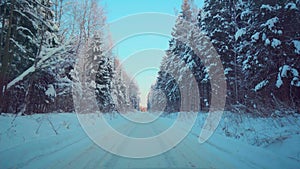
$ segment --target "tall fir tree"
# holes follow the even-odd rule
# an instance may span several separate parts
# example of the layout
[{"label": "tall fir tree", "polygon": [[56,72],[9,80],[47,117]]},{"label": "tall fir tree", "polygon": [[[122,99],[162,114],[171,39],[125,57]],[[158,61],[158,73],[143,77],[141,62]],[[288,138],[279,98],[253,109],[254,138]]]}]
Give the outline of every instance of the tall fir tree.
[{"label": "tall fir tree", "polygon": [[236,47],[235,34],[238,30],[238,26],[236,20],[238,14],[236,10],[237,2],[230,0],[219,1],[213,0],[206,0],[204,4],[203,11],[203,16],[200,21],[201,29],[210,38],[212,43],[220,56],[222,63],[224,67],[224,74],[226,75],[227,83],[227,105],[235,104],[239,102],[238,95],[238,89],[237,76],[238,70],[237,59],[238,55],[236,51]]},{"label": "tall fir tree", "polygon": [[[247,104],[248,107],[253,107],[265,112],[264,107],[266,106],[272,109],[287,107],[295,107],[299,106],[299,80],[298,75],[300,62],[297,51],[297,42],[299,42],[299,16],[299,1],[278,1],[274,2],[264,1],[254,1],[251,7],[252,15],[249,21],[251,24],[247,29],[244,39],[249,39],[247,43],[243,46],[244,50],[244,53],[240,53],[243,59],[242,65],[243,67],[243,80],[248,82],[243,84],[244,89],[249,89],[245,97],[250,101]],[[297,18],[293,20],[287,19],[293,17]]]},{"label": "tall fir tree", "polygon": [[91,60],[92,58],[94,63],[95,61],[95,57],[97,61],[95,65],[97,69],[93,70],[93,69],[90,71],[95,72],[96,78],[95,77],[96,91],[96,95],[97,101],[99,108],[100,111],[104,113],[108,113],[114,111],[115,105],[111,94],[112,88],[112,80],[114,75],[112,61],[110,57],[107,52],[104,48],[103,42],[101,42],[101,38],[96,35],[94,39],[94,45],[92,48],[92,55]]},{"label": "tall fir tree", "polygon": [[[13,98],[15,94],[24,99],[24,94],[27,93],[28,87],[31,88],[31,82],[20,83],[17,90],[12,89],[9,91],[6,89],[8,84],[12,79],[17,77],[27,69],[36,63],[37,63],[41,56],[42,47],[52,47],[58,44],[56,34],[58,30],[57,26],[52,22],[53,14],[51,8],[52,4],[51,1],[26,1],[6,0],[1,2],[0,6],[1,14],[1,48],[0,53],[1,57],[0,78],[0,94],[2,111],[7,112],[15,101],[3,98]],[[14,91],[18,91],[18,93],[14,93]],[[25,97],[29,98],[29,96],[25,96]]]}]

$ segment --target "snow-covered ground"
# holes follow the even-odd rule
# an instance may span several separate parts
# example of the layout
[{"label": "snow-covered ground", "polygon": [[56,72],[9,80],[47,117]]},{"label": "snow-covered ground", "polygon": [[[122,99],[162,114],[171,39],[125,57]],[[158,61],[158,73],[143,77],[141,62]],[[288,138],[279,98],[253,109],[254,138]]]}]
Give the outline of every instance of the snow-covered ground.
[{"label": "snow-covered ground", "polygon": [[[197,138],[207,114],[199,114],[195,125],[192,130],[184,140],[172,149],[160,155],[143,159],[135,159],[120,157],[105,151],[95,144],[85,133],[82,129],[77,118],[76,114],[66,113],[60,114],[56,113],[48,114],[40,114],[28,116],[17,116],[5,114],[0,116],[0,168],[99,168],[104,169],[109,168],[290,168],[295,169],[300,167],[300,126],[300,116],[296,115],[280,118],[253,118],[226,112],[223,117],[215,133],[208,141],[200,145]],[[106,115],[107,121],[117,130],[125,134],[135,137],[146,137],[148,133],[157,134],[170,127],[176,118],[176,114],[166,117],[161,117],[147,126],[141,127],[134,123],[129,122],[119,115]],[[91,120],[95,115],[90,115]],[[124,143],[123,147],[126,147],[126,143]]]},{"label": "snow-covered ground", "polygon": [[[229,112],[225,112],[219,125],[215,132],[215,135],[219,135],[228,138],[232,139],[240,143],[251,145],[266,149],[272,152],[281,156],[286,157],[293,159],[298,162],[300,167],[300,115],[298,114],[289,115],[282,117],[255,118],[244,114],[240,115]],[[198,135],[205,120],[208,114],[199,114],[196,123],[193,128],[192,132]]]}]

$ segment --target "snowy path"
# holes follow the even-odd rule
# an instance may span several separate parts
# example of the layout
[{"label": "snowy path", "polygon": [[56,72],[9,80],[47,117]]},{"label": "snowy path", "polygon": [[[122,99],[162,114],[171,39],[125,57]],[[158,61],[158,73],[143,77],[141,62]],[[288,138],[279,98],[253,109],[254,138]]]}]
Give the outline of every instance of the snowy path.
[{"label": "snowy path", "polygon": [[[283,158],[262,148],[246,145],[231,139],[215,135],[204,144],[199,144],[197,138],[198,131],[193,131],[178,145],[169,151],[160,155],[154,157],[142,159],[135,159],[120,157],[107,152],[101,149],[88,138],[82,130],[53,136],[43,139],[37,139],[6,149],[0,151],[0,168],[37,168],[46,169],[68,168],[72,169],[81,168],[117,169],[128,168],[191,168],[224,168],[228,169],[233,168],[297,168],[300,164],[294,160]],[[139,137],[143,137],[156,134],[161,132],[169,126],[172,120],[161,118],[155,122],[141,127],[133,123],[128,123],[124,120],[123,122],[117,122],[114,128],[127,135]],[[126,148],[126,142],[124,142],[120,148]],[[159,144],[166,144],[162,139]]]}]

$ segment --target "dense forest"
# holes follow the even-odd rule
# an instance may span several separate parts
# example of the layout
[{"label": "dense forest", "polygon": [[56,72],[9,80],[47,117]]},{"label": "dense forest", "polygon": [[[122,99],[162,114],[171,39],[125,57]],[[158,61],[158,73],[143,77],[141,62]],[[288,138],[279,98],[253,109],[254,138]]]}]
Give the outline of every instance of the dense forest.
[{"label": "dense forest", "polygon": [[[179,112],[180,104],[186,104],[193,107],[193,98],[185,99],[185,103],[182,102],[181,98],[184,94],[188,97],[193,95],[194,89],[198,89],[200,97],[199,104],[200,111],[208,111],[210,106],[210,102],[213,92],[211,85],[216,85],[217,83],[210,84],[212,68],[216,74],[220,70],[211,59],[213,52],[210,52],[211,43],[218,54],[223,66],[227,87],[226,105],[225,109],[231,111],[238,113],[249,113],[260,116],[282,115],[288,113],[300,112],[300,79],[299,75],[300,67],[300,0],[294,0],[283,1],[251,0],[239,0],[235,1],[227,0],[223,1],[205,0],[203,9],[195,10],[195,6],[187,0],[185,0],[182,6],[181,12],[174,27],[168,49],[161,65],[158,79],[156,83],[152,88],[148,98],[148,108],[155,110],[160,110],[157,106],[166,105],[164,112]],[[181,72],[185,72],[188,68],[194,76],[188,76]],[[192,86],[191,79],[196,79],[197,87]],[[188,88],[189,93],[180,93],[184,88]],[[180,78],[174,79],[173,74],[179,74]],[[189,83],[181,82],[185,80]],[[179,61],[185,62],[180,64]]]},{"label": "dense forest", "polygon": [[[137,104],[139,100],[137,86],[119,65],[119,60],[110,50],[112,44],[109,33],[102,29],[107,24],[103,9],[96,0],[73,1],[57,0],[53,2],[49,0],[1,0],[0,4],[1,22],[0,30],[1,34],[0,41],[1,53],[0,68],[0,112],[27,114],[54,112],[70,112],[74,111],[72,92],[72,87],[77,85],[83,81],[78,81],[78,70],[74,69],[75,63],[83,59],[85,64],[93,61],[99,63],[96,65],[86,64],[83,69],[96,72],[94,82],[92,88],[95,90],[98,104],[100,110],[108,112],[117,111],[116,107],[121,108],[118,110],[138,108]],[[92,81],[86,82],[92,84]]]},{"label": "dense forest", "polygon": [[[211,105],[211,98],[215,93],[214,88],[226,88],[226,109],[238,113],[251,113],[255,115],[265,116],[299,112],[300,102],[300,28],[299,0],[280,1],[228,0],[223,1],[205,0],[203,8],[199,9],[192,1],[184,0],[172,33],[172,38],[169,43],[169,47],[161,64],[156,84],[152,86],[148,99],[148,109],[169,112],[179,112],[181,104],[186,104],[198,108],[194,111],[208,111]],[[1,53],[0,76],[0,111],[4,112],[25,114],[55,112],[70,112],[74,111],[72,88],[82,84],[78,71],[87,71],[88,76],[92,74],[95,78],[85,82],[95,91],[100,111],[111,112],[139,108],[138,87],[120,66],[120,62],[111,48],[113,44],[108,30],[101,29],[106,25],[105,11],[96,0],[75,1],[55,0],[2,0],[0,4],[0,41]],[[220,72],[224,75],[226,86],[212,86],[211,75]],[[211,58],[212,50],[216,51],[222,64],[221,68]],[[75,69],[75,63],[83,60],[85,64],[79,70]],[[199,100],[191,97],[196,89],[199,94]],[[197,83],[188,83],[193,80]],[[175,79],[174,74],[179,75]],[[188,71],[192,73],[182,73]]]}]

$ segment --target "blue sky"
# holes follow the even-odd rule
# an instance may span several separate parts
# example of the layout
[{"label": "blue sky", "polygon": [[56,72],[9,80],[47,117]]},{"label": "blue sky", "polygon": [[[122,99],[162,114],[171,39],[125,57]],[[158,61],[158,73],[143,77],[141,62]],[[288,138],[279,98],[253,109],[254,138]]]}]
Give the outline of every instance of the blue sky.
[{"label": "blue sky", "polygon": [[[127,58],[134,57],[140,57],[139,62],[131,61],[131,63],[128,62],[123,66],[127,72],[133,76],[138,84],[140,89],[141,105],[146,106],[146,97],[149,91],[151,85],[155,83],[156,78],[158,70],[161,60],[164,55],[164,51],[168,48],[168,45],[171,35],[172,28],[175,22],[171,25],[167,25],[170,27],[170,33],[166,36],[148,34],[130,37],[120,42],[118,42],[114,48],[114,53],[120,58],[121,62],[124,61],[125,63]],[[104,6],[106,13],[108,23],[113,23],[127,16],[133,15],[141,13],[155,12],[167,14],[172,15],[176,15],[176,11],[180,11],[182,0],[101,0],[101,4]],[[151,68],[147,68],[139,71],[140,72],[134,71],[138,64],[146,64],[149,63]],[[196,5],[200,8],[203,4],[203,0],[195,0]],[[125,28],[120,27],[120,31]]]},{"label": "blue sky", "polygon": [[[101,4],[105,7],[107,13],[108,21],[110,22],[125,16],[134,14],[138,13],[149,12],[158,12],[167,13],[173,15],[175,14],[175,9],[178,10],[180,9],[182,2],[182,0],[101,0]],[[194,0],[194,1],[196,5],[201,7],[203,4],[204,0]]]}]

